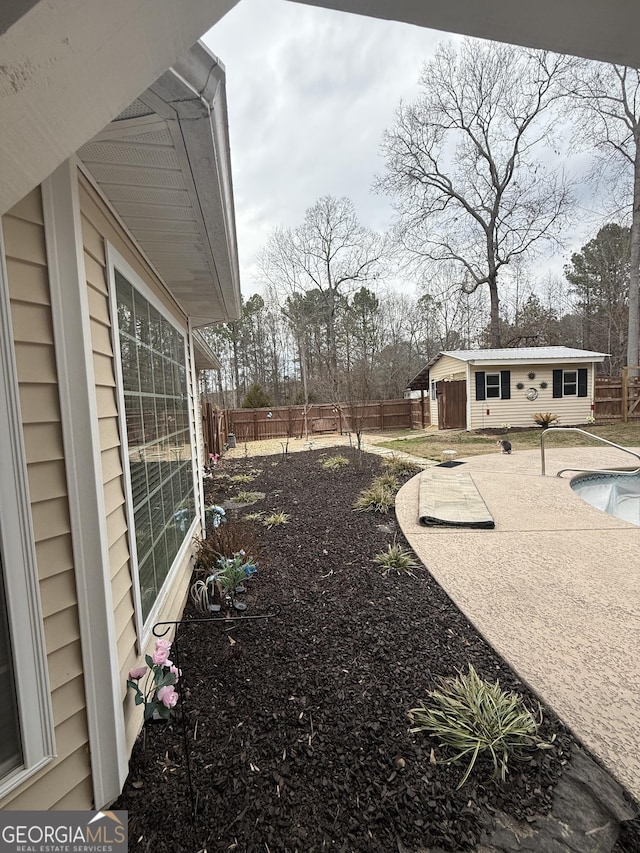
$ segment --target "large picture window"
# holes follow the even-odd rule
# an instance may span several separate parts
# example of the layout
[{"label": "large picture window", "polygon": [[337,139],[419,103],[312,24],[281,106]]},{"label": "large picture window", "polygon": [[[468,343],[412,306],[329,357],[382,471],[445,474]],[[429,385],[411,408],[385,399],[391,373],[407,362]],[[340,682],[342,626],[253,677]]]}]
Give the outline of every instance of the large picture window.
[{"label": "large picture window", "polygon": [[133,517],[141,604],[143,621],[148,617],[195,517],[195,502],[189,421],[188,388],[184,337],[119,271],[115,270],[116,297]]}]

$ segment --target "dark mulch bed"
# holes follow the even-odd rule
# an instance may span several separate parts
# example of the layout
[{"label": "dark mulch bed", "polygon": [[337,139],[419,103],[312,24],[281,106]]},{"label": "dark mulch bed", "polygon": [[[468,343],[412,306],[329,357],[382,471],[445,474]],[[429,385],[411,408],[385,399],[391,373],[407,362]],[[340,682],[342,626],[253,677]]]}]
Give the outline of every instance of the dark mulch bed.
[{"label": "dark mulch bed", "polygon": [[[324,471],[318,463],[324,451],[223,463],[217,471],[233,475],[257,467],[262,471],[252,483],[232,486],[216,477],[208,499],[223,501],[241,489],[267,493],[251,510],[285,511],[291,522],[269,530],[255,521],[251,524],[261,551],[260,568],[249,589],[247,616],[278,611],[274,619],[244,622],[229,633],[223,623],[191,625],[181,629],[179,647],[192,779],[198,798],[198,823],[193,826],[180,720],[148,727],[145,749],[137,742],[126,787],[116,807],[129,810],[130,849],[161,851],[227,851],[284,853],[322,851],[417,851],[437,847],[452,851],[468,850],[479,841],[482,826],[496,807],[522,820],[549,809],[556,780],[569,756],[573,741],[553,714],[545,711],[541,737],[556,735],[555,749],[536,752],[527,763],[513,763],[506,786],[490,781],[490,766],[480,762],[467,785],[456,791],[464,767],[431,762],[432,741],[425,735],[410,735],[407,714],[434,686],[438,677],[450,675],[472,663],[480,675],[522,693],[532,709],[538,701],[472,627],[423,568],[415,576],[383,576],[371,559],[393,541],[396,530],[394,516],[352,511],[353,499],[380,471],[380,458],[346,450],[352,464],[337,471]],[[189,604],[185,618],[196,615]]]}]

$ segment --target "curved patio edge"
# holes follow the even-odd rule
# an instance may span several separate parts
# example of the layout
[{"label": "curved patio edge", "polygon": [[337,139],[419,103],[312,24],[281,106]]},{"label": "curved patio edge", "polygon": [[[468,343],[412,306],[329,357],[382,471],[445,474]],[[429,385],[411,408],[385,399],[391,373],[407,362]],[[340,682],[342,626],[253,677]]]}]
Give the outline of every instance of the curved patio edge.
[{"label": "curved patio edge", "polygon": [[[418,523],[419,473],[402,487],[396,498],[396,514],[400,528],[422,563],[478,631],[633,796],[640,803],[640,633],[640,528],[603,513],[584,502],[570,487],[569,478],[541,477],[540,452],[532,450],[505,455],[499,453],[469,458],[461,469],[471,475],[496,523],[494,530],[474,530],[424,527]],[[566,467],[623,467],[629,458],[617,450],[589,448],[552,449],[547,456],[547,473]]]}]

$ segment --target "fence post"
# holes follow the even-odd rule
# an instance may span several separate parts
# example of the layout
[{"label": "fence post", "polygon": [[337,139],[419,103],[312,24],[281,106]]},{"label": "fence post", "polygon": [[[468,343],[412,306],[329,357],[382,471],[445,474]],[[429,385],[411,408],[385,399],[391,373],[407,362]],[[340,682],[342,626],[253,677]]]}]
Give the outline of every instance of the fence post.
[{"label": "fence post", "polygon": [[381,431],[384,431],[384,409],[383,402],[379,400],[380,420],[380,427]]}]

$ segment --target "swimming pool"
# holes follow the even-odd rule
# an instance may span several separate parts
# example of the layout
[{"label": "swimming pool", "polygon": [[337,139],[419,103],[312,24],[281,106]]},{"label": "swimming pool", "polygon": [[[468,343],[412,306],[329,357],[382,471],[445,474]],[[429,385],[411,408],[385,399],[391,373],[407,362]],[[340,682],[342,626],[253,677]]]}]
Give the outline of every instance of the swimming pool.
[{"label": "swimming pool", "polygon": [[630,523],[640,526],[640,474],[627,475],[621,474],[604,473],[581,475],[572,479],[571,486],[582,498],[594,507]]}]

